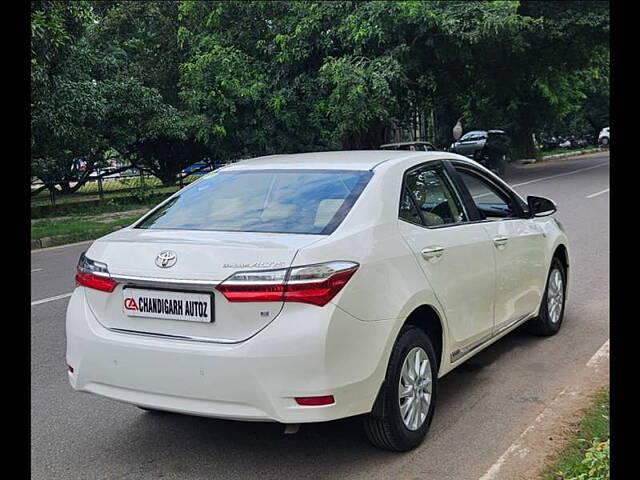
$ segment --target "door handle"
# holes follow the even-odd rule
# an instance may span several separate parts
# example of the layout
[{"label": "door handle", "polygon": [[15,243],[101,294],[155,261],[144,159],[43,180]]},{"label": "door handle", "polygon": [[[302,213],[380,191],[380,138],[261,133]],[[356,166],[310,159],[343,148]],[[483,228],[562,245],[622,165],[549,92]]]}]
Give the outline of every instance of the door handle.
[{"label": "door handle", "polygon": [[508,237],[504,236],[497,236],[499,237],[494,237],[493,241],[495,246],[499,249],[505,248],[508,242]]},{"label": "door handle", "polygon": [[439,259],[442,255],[444,251],[444,248],[440,246],[436,246],[434,247],[430,247],[424,248],[421,252],[423,258],[428,261]]}]

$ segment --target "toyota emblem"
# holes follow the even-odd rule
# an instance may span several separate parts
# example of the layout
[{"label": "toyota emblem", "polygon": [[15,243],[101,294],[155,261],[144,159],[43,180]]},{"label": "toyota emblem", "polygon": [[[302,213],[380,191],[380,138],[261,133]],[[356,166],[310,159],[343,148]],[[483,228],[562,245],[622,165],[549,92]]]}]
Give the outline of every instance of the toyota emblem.
[{"label": "toyota emblem", "polygon": [[176,264],[177,256],[175,252],[170,250],[166,250],[159,253],[155,259],[155,263],[158,267],[163,268],[169,268]]}]

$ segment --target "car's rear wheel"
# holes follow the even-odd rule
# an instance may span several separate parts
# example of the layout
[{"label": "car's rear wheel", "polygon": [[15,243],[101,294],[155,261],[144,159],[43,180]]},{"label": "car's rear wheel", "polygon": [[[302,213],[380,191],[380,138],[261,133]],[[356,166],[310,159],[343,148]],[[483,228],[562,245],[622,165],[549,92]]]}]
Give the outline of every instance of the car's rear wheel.
[{"label": "car's rear wheel", "polygon": [[540,310],[538,317],[528,322],[529,329],[532,333],[543,336],[551,336],[558,332],[561,326],[564,314],[566,293],[566,270],[562,262],[556,256],[552,261]]},{"label": "car's rear wheel", "polygon": [[422,442],[429,428],[434,412],[437,393],[437,361],[432,343],[424,331],[414,326],[403,327],[392,351],[385,378],[373,411],[364,418],[365,431],[372,444],[380,448],[393,451],[406,451],[416,447]]},{"label": "car's rear wheel", "polygon": [[607,146],[609,145],[609,138],[606,137],[602,137],[600,141],[601,145],[606,147]]}]

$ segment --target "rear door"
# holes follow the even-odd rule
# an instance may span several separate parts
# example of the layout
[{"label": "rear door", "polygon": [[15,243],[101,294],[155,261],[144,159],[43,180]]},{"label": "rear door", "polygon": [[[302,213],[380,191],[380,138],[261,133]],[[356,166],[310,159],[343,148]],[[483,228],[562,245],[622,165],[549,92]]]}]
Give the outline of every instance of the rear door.
[{"label": "rear door", "polygon": [[452,162],[458,179],[469,193],[470,209],[475,209],[481,223],[491,240],[496,261],[495,334],[533,313],[539,305],[542,297],[547,267],[544,263],[545,255],[545,245],[544,232],[535,221],[526,215],[523,202],[493,177],[477,167],[464,162]]},{"label": "rear door", "polygon": [[434,292],[444,309],[453,346],[451,358],[454,362],[488,339],[492,332],[494,316],[493,303],[495,288],[495,261],[491,239],[482,224],[470,222],[470,217],[442,162],[436,161],[412,168],[405,173],[399,216],[400,232],[412,250],[425,275],[425,280]]}]

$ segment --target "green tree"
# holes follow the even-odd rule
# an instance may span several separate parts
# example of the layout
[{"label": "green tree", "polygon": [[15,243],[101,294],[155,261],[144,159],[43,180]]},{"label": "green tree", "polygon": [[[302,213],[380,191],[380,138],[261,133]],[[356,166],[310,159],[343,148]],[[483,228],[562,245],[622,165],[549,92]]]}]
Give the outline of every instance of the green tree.
[{"label": "green tree", "polygon": [[87,44],[82,39],[91,16],[89,2],[38,1],[31,4],[31,82],[32,86],[31,107],[31,155],[32,175],[42,180],[47,188],[54,189],[57,181],[64,191],[71,191],[70,181],[78,179],[76,159],[83,158],[90,166],[100,160],[103,147],[101,139],[93,135],[93,128],[100,122],[106,105],[94,95],[95,86],[92,82],[88,65],[94,60]]},{"label": "green tree", "polygon": [[148,1],[144,2],[113,2],[98,9],[98,20],[92,34],[92,43],[100,47],[105,60],[105,72],[108,77],[116,79],[116,85],[127,85],[120,98],[113,98],[110,122],[119,128],[113,146],[133,165],[156,176],[166,185],[174,183],[179,172],[188,165],[207,156],[209,150],[195,137],[202,119],[193,115],[179,96],[179,67],[184,58],[178,43],[178,1]]}]

